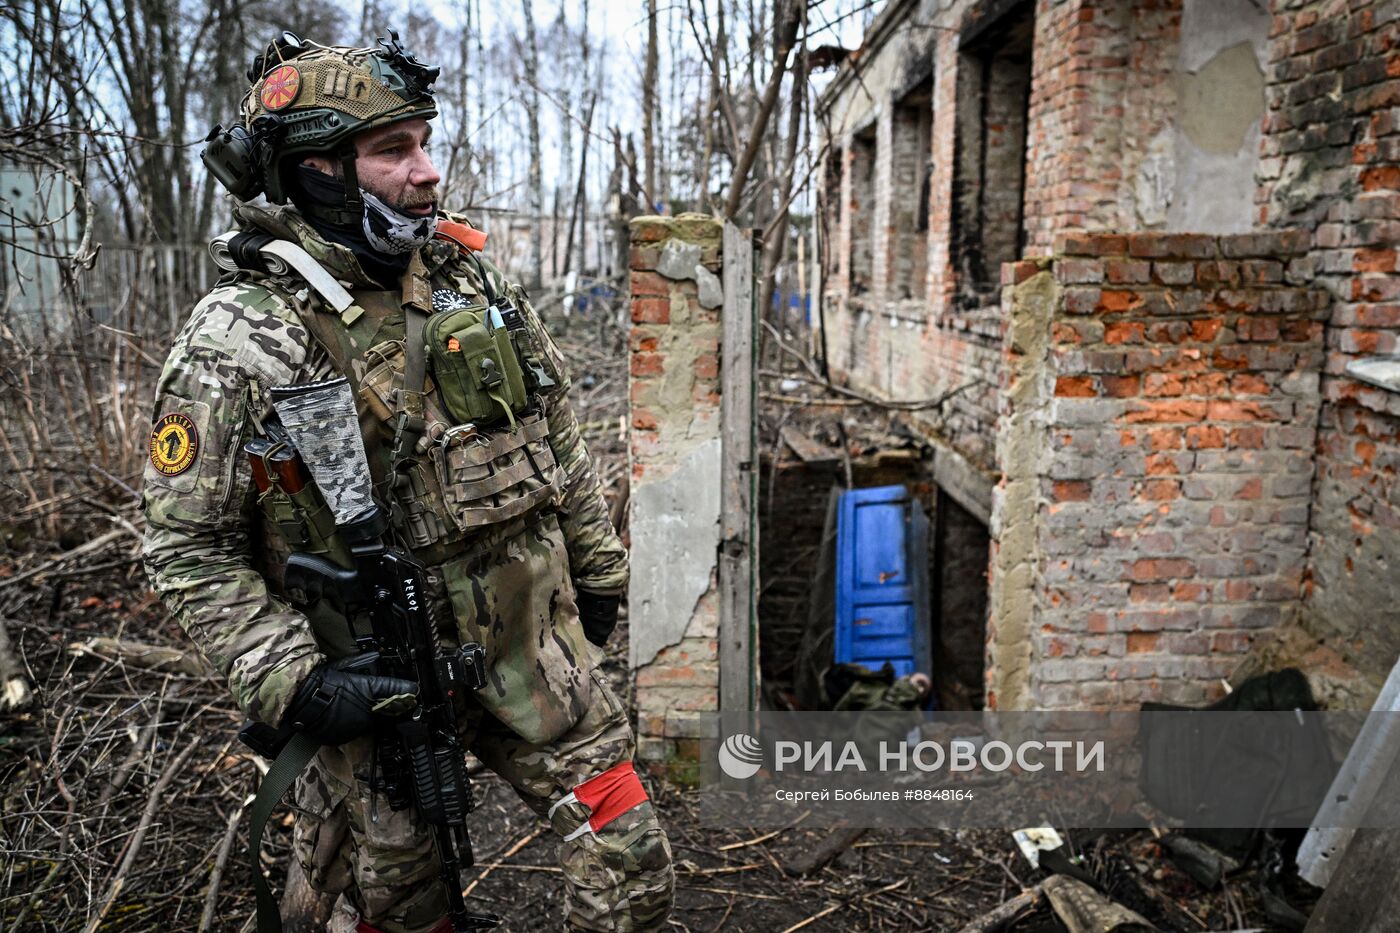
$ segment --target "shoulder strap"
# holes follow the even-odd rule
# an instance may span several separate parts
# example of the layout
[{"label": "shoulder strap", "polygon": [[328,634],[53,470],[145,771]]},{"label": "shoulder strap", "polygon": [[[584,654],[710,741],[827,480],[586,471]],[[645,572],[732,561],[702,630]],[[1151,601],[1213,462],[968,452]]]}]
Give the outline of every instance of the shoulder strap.
[{"label": "shoulder strap", "polygon": [[405,322],[405,366],[403,382],[396,400],[396,423],[390,461],[392,469],[397,473],[405,472],[417,458],[417,444],[426,428],[423,399],[426,374],[426,358],[424,342],[424,327],[428,316],[414,305],[406,304],[404,308]]},{"label": "shoulder strap", "polygon": [[295,273],[322,297],[335,311],[342,312],[352,304],[351,296],[339,282],[332,276],[298,243],[274,238],[269,234],[258,232],[224,233],[211,241],[209,247],[211,257],[219,268],[225,271],[244,270],[282,275]]}]

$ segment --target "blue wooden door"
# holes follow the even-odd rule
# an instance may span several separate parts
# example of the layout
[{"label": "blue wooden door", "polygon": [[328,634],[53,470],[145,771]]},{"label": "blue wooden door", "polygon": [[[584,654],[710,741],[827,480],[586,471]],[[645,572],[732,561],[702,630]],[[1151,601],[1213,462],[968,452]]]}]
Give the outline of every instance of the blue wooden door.
[{"label": "blue wooden door", "polygon": [[836,662],[856,662],[877,671],[888,660],[899,678],[915,671],[931,672],[927,574],[928,522],[922,508],[903,485],[850,490],[842,494],[838,508],[835,655]]}]

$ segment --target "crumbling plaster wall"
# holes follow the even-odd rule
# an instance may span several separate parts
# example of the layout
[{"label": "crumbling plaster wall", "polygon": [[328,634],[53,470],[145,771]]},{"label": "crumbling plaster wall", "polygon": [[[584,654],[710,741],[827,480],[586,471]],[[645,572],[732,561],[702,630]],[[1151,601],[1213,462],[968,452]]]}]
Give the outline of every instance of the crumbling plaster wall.
[{"label": "crumbling plaster wall", "polygon": [[[1252,205],[1264,107],[1264,74],[1270,18],[1266,8],[1249,0],[1187,0],[1183,5],[1175,77],[1176,107],[1173,122],[1148,144],[1146,156],[1136,175],[1135,208],[1143,226],[1176,231],[1245,232],[1254,226]],[[1171,195],[1165,206],[1148,192],[1164,190],[1169,179]],[[1171,145],[1171,162],[1153,157],[1158,146]]]},{"label": "crumbling plaster wall", "polygon": [[1048,256],[1056,234],[1074,230],[1099,231],[1150,230],[1227,233],[1251,230],[1255,220],[1250,209],[1264,108],[1263,73],[1270,22],[1267,12],[1252,0],[1161,0],[1149,3],[1105,0],[1039,0],[1034,59],[1026,230],[1030,254]]},{"label": "crumbling plaster wall", "polygon": [[632,571],[629,592],[630,634],[629,661],[635,676],[639,756],[652,761],[675,759],[683,744],[700,737],[699,713],[719,710],[717,559],[720,540],[721,443],[720,388],[721,305],[720,282],[722,223],[709,215],[683,214],[676,217],[642,217],[631,221],[631,315],[629,393],[631,493],[630,516]]}]

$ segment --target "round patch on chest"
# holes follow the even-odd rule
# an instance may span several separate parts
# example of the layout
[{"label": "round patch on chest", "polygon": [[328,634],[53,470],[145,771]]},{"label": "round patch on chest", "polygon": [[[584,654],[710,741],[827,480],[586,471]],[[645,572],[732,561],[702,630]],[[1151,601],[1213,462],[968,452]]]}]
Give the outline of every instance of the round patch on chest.
[{"label": "round patch on chest", "polygon": [[184,415],[175,413],[163,416],[156,423],[152,431],[149,447],[151,464],[162,474],[169,477],[177,476],[188,470],[195,460],[199,447],[198,433],[192,420]]},{"label": "round patch on chest", "polygon": [[447,288],[440,288],[433,291],[432,296],[433,311],[438,312],[459,310],[471,306],[472,302],[467,296]]}]

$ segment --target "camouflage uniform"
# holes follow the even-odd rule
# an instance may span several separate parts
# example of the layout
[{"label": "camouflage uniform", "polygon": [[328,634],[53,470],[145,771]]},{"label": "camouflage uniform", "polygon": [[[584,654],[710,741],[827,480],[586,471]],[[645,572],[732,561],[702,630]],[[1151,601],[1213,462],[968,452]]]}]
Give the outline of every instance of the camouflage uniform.
[{"label": "camouflage uniform", "polygon": [[[444,641],[478,641],[486,648],[490,681],[462,710],[463,742],[543,817],[576,785],[633,756],[634,742],[626,712],[601,676],[578,619],[574,586],[602,594],[622,592],[628,575],[626,552],[609,522],[599,483],[568,400],[564,363],[524,294],[483,261],[484,271],[524,314],[544,365],[558,384],[545,399],[545,416],[474,445],[435,444],[450,423],[432,387],[422,397],[422,415],[429,425],[406,483],[390,494],[391,399],[402,380],[405,304],[430,314],[436,292],[476,299],[483,291],[477,267],[450,244],[436,239],[413,255],[401,294],[372,283],[347,248],[327,243],[290,207],[272,213],[244,206],[237,211],[245,226],[298,242],[350,291],[356,303],[342,316],[324,307],[299,279],[243,274],[226,279],[198,304],[171,350],[157,389],[156,426],[179,422],[186,449],[154,446],[145,477],[146,567],[155,588],[189,635],[226,679],[240,708],[259,721],[278,724],[303,678],[333,650],[307,617],[277,595],[285,544],[263,518],[242,447],[269,413],[268,389],[340,375],[335,359],[346,360],[377,490],[391,502],[395,531],[427,566]],[[367,922],[389,931],[431,929],[445,914],[430,837],[411,811],[394,812],[367,791],[372,738],[324,749],[297,786],[296,852],[316,887],[345,895]],[[665,924],[673,888],[670,848],[648,801],[596,831],[560,845],[571,929],[646,930]],[[553,809],[550,825],[563,836],[581,825],[590,811],[577,801]]]},{"label": "camouflage uniform", "polygon": [[911,711],[921,707],[924,697],[923,692],[911,675],[895,679],[891,671],[872,671],[860,664],[842,664],[853,680],[848,689],[833,704],[833,711],[845,712],[870,711],[874,712]]}]

